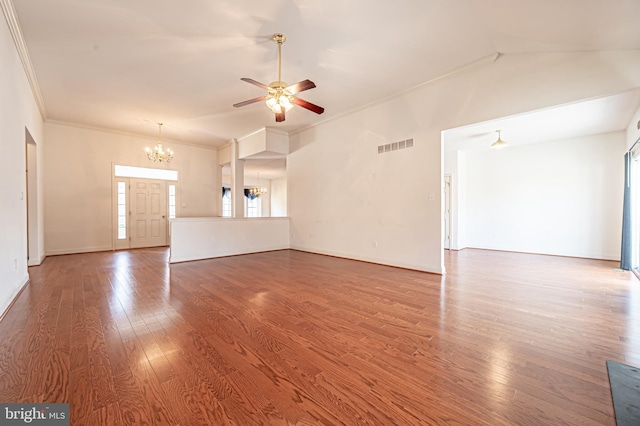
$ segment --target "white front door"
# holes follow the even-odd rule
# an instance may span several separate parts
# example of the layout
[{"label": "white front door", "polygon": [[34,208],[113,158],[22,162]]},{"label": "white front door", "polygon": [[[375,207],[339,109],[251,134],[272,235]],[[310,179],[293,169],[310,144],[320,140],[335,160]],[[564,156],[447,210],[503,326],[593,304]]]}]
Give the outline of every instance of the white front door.
[{"label": "white front door", "polygon": [[162,246],[167,246],[167,207],[166,182],[161,180],[137,179],[132,178],[130,181],[131,231],[131,248]]}]

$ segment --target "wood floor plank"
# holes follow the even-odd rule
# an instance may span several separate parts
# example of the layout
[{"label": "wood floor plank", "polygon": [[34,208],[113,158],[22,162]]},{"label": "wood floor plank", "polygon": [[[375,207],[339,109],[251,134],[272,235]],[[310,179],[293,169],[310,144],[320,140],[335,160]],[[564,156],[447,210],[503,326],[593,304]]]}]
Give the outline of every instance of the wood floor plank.
[{"label": "wood floor plank", "polygon": [[83,424],[101,425],[105,425],[120,426],[126,424],[123,419],[120,407],[117,403],[113,403],[102,407],[90,413],[87,417]]},{"label": "wood floor plank", "polygon": [[[123,371],[114,377],[114,385],[116,392],[116,402],[119,409],[123,424],[128,425],[155,424],[151,421],[155,416],[151,409],[145,396],[139,386],[134,372],[130,368]],[[101,409],[109,405],[104,405]]]},{"label": "wood floor plank", "polygon": [[89,419],[92,418],[94,410],[91,397],[93,389],[91,381],[91,374],[88,367],[72,368],[69,374],[69,382],[68,399],[60,402],[69,403],[70,415],[70,419],[74,424],[81,425],[87,425],[92,424]]},{"label": "wood floor plank", "polygon": [[169,424],[173,425],[316,424],[615,425],[605,361],[640,362],[639,282],[631,273],[618,271],[614,262],[478,250],[445,251],[446,276],[436,275],[289,250],[168,265],[166,247],[136,250],[49,257],[40,267],[30,268],[31,280],[0,324],[0,402],[69,402],[72,425]]},{"label": "wood floor plank", "polygon": [[[183,409],[175,410],[174,415],[178,425],[198,425],[215,424],[219,425],[232,424],[218,400],[212,397],[213,392],[207,387],[208,383],[195,377],[192,378],[185,374],[182,377],[165,382],[161,385],[168,400],[173,402],[175,405]],[[193,383],[189,386],[187,382]]]}]

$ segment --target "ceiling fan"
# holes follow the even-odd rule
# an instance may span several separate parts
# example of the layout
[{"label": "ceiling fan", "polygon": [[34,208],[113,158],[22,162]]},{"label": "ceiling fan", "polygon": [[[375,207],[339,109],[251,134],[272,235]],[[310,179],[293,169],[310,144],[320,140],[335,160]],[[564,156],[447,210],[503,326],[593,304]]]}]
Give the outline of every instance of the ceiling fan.
[{"label": "ceiling fan", "polygon": [[285,35],[277,33],[273,35],[272,39],[278,44],[278,80],[266,85],[250,78],[240,78],[244,81],[257,86],[267,91],[266,95],[247,100],[233,105],[235,107],[240,107],[264,100],[266,104],[275,114],[275,122],[281,122],[285,121],[285,112],[289,111],[295,104],[318,114],[324,113],[324,108],[299,98],[294,94],[317,87],[314,83],[307,79],[294,84],[290,85],[282,81],[281,74],[281,46],[286,40]]}]

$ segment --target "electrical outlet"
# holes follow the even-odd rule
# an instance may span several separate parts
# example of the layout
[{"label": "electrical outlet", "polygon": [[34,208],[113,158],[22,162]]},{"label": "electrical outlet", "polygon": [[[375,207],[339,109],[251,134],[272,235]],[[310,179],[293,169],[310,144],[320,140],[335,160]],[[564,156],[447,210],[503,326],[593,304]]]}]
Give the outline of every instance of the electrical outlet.
[{"label": "electrical outlet", "polygon": [[378,243],[375,239],[373,242],[372,240],[372,247],[374,248],[378,248]]}]

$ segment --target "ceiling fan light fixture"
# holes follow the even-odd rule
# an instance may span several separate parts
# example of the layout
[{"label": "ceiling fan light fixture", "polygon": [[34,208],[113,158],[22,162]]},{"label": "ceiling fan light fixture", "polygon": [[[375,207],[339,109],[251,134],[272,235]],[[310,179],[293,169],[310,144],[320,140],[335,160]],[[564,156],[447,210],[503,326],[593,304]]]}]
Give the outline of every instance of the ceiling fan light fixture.
[{"label": "ceiling fan light fixture", "polygon": [[271,97],[266,100],[266,104],[269,109],[275,113],[280,113],[282,109],[280,104],[279,104],[277,99],[275,97]]},{"label": "ceiling fan light fixture", "polygon": [[293,104],[291,101],[291,95],[283,94],[278,98],[278,102],[283,108],[284,106],[285,111],[289,111],[293,106]]},{"label": "ceiling fan light fixture", "polygon": [[274,113],[280,113],[284,111],[287,112],[293,107],[293,103],[291,101],[292,95],[285,93],[275,93],[274,95],[267,98],[266,103],[267,107]]},{"label": "ceiling fan light fixture", "polygon": [[494,142],[491,145],[492,148],[502,148],[508,146],[508,143],[501,139],[501,130],[496,130],[496,131],[498,134],[498,139]]}]

